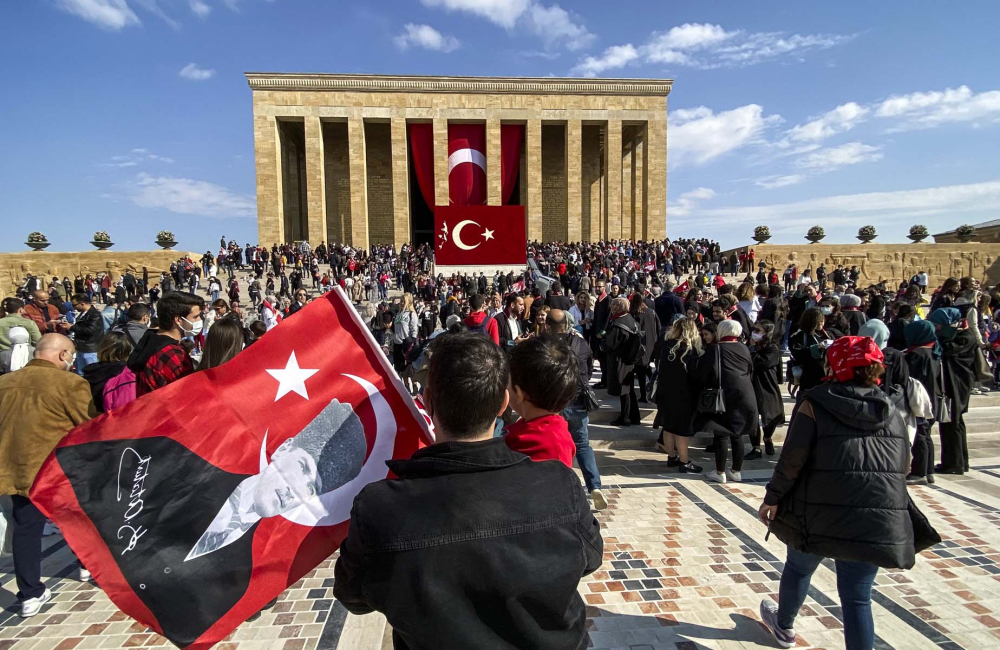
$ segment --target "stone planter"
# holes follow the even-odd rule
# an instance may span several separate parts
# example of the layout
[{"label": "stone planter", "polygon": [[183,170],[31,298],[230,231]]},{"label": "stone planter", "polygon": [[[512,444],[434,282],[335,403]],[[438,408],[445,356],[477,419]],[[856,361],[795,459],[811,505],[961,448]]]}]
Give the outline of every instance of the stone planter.
[{"label": "stone planter", "polygon": [[959,242],[962,243],[966,243],[970,242],[974,238],[974,234],[972,235],[968,235],[956,236]]},{"label": "stone planter", "polygon": [[115,245],[111,242],[103,241],[97,241],[95,240],[90,242],[94,247],[100,250],[104,250],[109,248]]},{"label": "stone planter", "polygon": [[916,234],[909,234],[908,237],[913,243],[919,243],[925,239],[930,235],[926,234],[918,235]]},{"label": "stone planter", "polygon": [[878,235],[857,235],[857,239],[861,241],[863,244],[867,244],[874,240]]},{"label": "stone planter", "polygon": [[817,243],[822,240],[825,236],[826,235],[807,235],[805,238],[810,241],[810,243],[814,244]]},{"label": "stone planter", "polygon": [[770,235],[762,236],[756,236],[756,235],[752,238],[759,244],[763,244],[768,240],[772,237]]},{"label": "stone planter", "polygon": [[174,246],[176,246],[178,242],[174,241],[157,240],[156,244],[165,250],[172,250]]},{"label": "stone planter", "polygon": [[46,248],[50,245],[50,242],[26,242],[26,245],[36,251],[40,251]]}]

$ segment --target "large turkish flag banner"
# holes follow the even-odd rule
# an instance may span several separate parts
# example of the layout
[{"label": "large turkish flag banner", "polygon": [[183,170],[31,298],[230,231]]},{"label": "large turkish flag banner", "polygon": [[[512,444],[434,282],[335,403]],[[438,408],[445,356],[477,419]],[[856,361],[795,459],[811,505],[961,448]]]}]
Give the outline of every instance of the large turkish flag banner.
[{"label": "large turkish flag banner", "polygon": [[183,647],[207,649],[333,553],[346,536],[353,499],[365,485],[387,477],[386,459],[407,457],[431,440],[425,421],[343,292],[337,287],[283,322],[229,362],[215,369],[196,373],[73,429],[47,459],[30,493],[31,501],[59,525],[69,545],[119,609]]},{"label": "large turkish flag banner", "polygon": [[526,240],[524,206],[438,206],[435,210],[435,263],[439,265],[513,265],[526,264]]},{"label": "large turkish flag banner", "polygon": [[487,200],[486,185],[487,181],[486,170],[486,139],[485,124],[448,124],[448,161],[449,197],[451,205],[485,205]]}]

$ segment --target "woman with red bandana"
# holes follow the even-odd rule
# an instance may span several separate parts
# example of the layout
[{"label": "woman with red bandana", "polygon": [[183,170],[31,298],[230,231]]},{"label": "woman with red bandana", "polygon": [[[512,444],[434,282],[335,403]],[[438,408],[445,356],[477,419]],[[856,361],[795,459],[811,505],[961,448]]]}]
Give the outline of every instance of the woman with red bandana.
[{"label": "woman with red bandana", "polygon": [[808,592],[811,576],[824,558],[834,558],[843,614],[845,642],[847,650],[869,650],[873,647],[874,629],[870,603],[871,589],[879,567],[910,569],[915,561],[914,529],[909,515],[906,479],[910,446],[904,422],[893,401],[877,386],[884,372],[883,353],[870,337],[841,336],[825,352],[826,381],[808,391],[791,422],[781,454],[759,510],[760,520],[787,545],[787,558],[781,578],[777,604],[766,599],[760,607],[761,618],[783,648],[795,645],[794,620]]}]

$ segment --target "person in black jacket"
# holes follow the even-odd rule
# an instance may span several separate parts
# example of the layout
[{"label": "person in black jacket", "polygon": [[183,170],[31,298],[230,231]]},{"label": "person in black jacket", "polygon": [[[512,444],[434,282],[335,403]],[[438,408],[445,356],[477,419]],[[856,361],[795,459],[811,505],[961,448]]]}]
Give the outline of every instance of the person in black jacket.
[{"label": "person in black jacket", "polygon": [[75,365],[76,372],[82,376],[85,366],[97,362],[97,351],[100,340],[104,334],[104,323],[100,311],[92,305],[87,295],[82,293],[72,296],[72,305],[78,314],[73,325],[69,330],[73,335],[77,351]]},{"label": "person in black jacket", "polygon": [[594,306],[594,320],[592,334],[591,347],[595,354],[595,358],[600,362],[601,370],[600,381],[593,387],[597,389],[608,388],[608,358],[604,348],[604,340],[610,317],[610,307],[612,299],[606,292],[607,282],[602,278],[596,282],[596,300]]},{"label": "person in black jacket", "polygon": [[880,320],[868,321],[859,328],[858,335],[871,338],[883,353],[885,372],[880,385],[883,391],[888,393],[895,389],[905,393],[909,377],[909,371],[904,354],[900,351],[887,346],[889,335],[888,327]]},{"label": "person in black jacket", "polygon": [[683,318],[674,322],[661,346],[659,361],[656,396],[657,411],[654,421],[654,427],[661,427],[657,448],[668,455],[668,467],[677,467],[680,473],[699,473],[704,469],[690,461],[688,454],[688,444],[693,434],[692,423],[697,393],[696,381],[693,376],[702,352],[702,342],[695,320],[691,318]]},{"label": "person in black jacket", "polygon": [[357,495],[335,570],[334,596],[354,615],[382,611],[391,627],[395,649],[482,648],[582,649],[588,646],[585,605],[577,589],[581,578],[599,568],[604,546],[599,527],[575,473],[560,462],[533,462],[528,456],[509,450],[503,438],[493,438],[494,422],[507,406],[508,357],[487,338],[472,332],[439,336],[433,341],[424,403],[436,431],[436,443],[406,458],[387,462],[396,478],[370,483]]},{"label": "person in black jacket", "polygon": [[871,650],[875,633],[870,600],[872,584],[880,567],[907,569],[914,565],[916,552],[905,479],[909,441],[904,421],[892,400],[876,386],[884,370],[882,353],[870,338],[849,336],[838,339],[827,349],[826,358],[831,380],[811,389],[797,410],[759,512],[760,519],[788,548],[776,604],[768,600],[761,603],[760,617],[784,648],[795,644],[794,620],[806,597],[811,576],[824,558],[834,558],[843,615],[846,647],[852,650]]},{"label": "person in black jacket", "polygon": [[[935,421],[940,419],[943,395],[943,378],[940,358],[941,350],[936,338],[934,324],[929,321],[916,321],[906,325],[905,332],[907,347],[905,355],[910,377],[921,383],[931,400]],[[935,451],[930,431],[933,421],[918,418],[916,435],[911,447],[912,457],[910,472],[907,477],[907,483],[913,485],[933,483]]]},{"label": "person in black jacket", "polygon": [[548,306],[552,309],[557,309],[567,311],[573,306],[573,300],[567,296],[563,294],[563,286],[558,280],[551,285],[551,293],[544,299],[544,305]]},{"label": "person in black jacket", "polygon": [[776,330],[774,322],[761,318],[756,321],[752,335],[751,357],[753,370],[752,381],[760,422],[750,437],[752,450],[745,456],[745,460],[753,460],[761,457],[761,432],[763,428],[764,452],[771,457],[775,452],[772,437],[777,427],[785,422],[783,398],[781,392],[781,368],[782,364],[781,353],[775,338]]},{"label": "person in black jacket", "polygon": [[962,474],[969,471],[969,458],[964,415],[968,410],[972,389],[975,385],[975,354],[977,345],[973,334],[962,318],[959,310],[953,307],[933,310],[927,319],[935,325],[937,338],[942,350],[943,393],[949,404],[950,421],[938,423],[941,446],[941,463],[934,468],[936,473]]},{"label": "person in black jacket", "polygon": [[828,334],[825,329],[825,317],[819,308],[814,307],[806,310],[799,321],[799,329],[791,335],[789,343],[791,355],[794,365],[800,369],[801,373],[799,380],[799,391],[797,395],[797,401],[801,401],[804,392],[819,384],[822,380],[825,374],[823,366],[823,351],[834,337]]},{"label": "person in black jacket", "polygon": [[628,312],[629,303],[626,298],[618,297],[613,299],[611,306],[611,314],[604,342],[609,369],[607,390],[609,396],[620,396],[620,415],[609,424],[613,426],[628,426],[632,424],[639,424],[641,417],[634,389],[635,365],[641,362],[642,333],[638,324]]},{"label": "person in black jacket", "polygon": [[88,365],[84,368],[83,377],[89,382],[95,407],[99,413],[104,413],[104,389],[107,381],[120,374],[125,368],[126,362],[134,347],[133,341],[126,332],[119,331],[110,331],[102,337],[97,354],[97,362]]}]

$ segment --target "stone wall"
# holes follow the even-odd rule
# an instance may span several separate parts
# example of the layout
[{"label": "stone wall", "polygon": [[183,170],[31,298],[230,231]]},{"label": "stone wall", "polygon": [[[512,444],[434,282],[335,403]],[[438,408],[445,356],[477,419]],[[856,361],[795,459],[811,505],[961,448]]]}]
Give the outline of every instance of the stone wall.
[{"label": "stone wall", "polygon": [[0,298],[15,295],[16,290],[23,282],[28,274],[44,278],[49,282],[54,277],[74,279],[76,275],[95,275],[101,272],[110,272],[113,279],[117,279],[128,269],[132,269],[135,275],[141,278],[143,266],[147,268],[151,279],[162,271],[168,270],[171,263],[186,255],[196,262],[202,254],[175,250],[136,252],[106,250],[82,252],[44,252],[0,253]]},{"label": "stone wall", "polygon": [[567,175],[566,129],[564,125],[552,124],[542,124],[542,242],[568,240]]},{"label": "stone wall", "polygon": [[891,244],[829,244],[819,243],[795,245],[765,244],[734,249],[738,256],[741,251],[754,249],[756,262],[764,261],[768,267],[774,266],[780,275],[789,264],[795,263],[801,271],[818,267],[822,262],[830,272],[839,264],[849,267],[856,264],[861,272],[860,283],[865,286],[887,280],[891,284],[907,280],[921,270],[928,271],[930,287],[938,286],[948,277],[973,276],[985,284],[1000,284],[1000,243],[941,244],[937,243]]},{"label": "stone wall", "polygon": [[368,212],[369,234],[371,244],[392,244],[394,235],[393,184],[390,123],[369,123],[364,124],[366,149],[368,201]]}]

